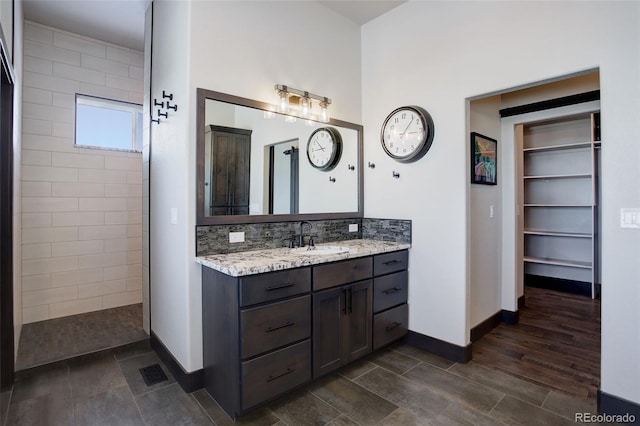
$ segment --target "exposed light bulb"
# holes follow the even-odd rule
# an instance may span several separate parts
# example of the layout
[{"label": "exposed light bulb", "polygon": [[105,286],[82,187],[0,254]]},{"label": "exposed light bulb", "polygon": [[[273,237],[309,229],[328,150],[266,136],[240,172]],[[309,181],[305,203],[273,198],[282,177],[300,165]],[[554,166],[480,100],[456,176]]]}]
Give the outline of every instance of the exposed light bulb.
[{"label": "exposed light bulb", "polygon": [[279,111],[284,113],[288,111],[289,107],[289,105],[288,92],[284,90],[280,90],[279,93]]},{"label": "exposed light bulb", "polygon": [[328,108],[327,104],[323,102],[323,103],[320,104],[321,108],[320,119],[322,122],[328,122],[330,118],[329,115]]},{"label": "exposed light bulb", "polygon": [[310,100],[307,93],[305,91],[305,97],[304,95],[301,99],[300,97],[300,102],[301,116],[305,118],[309,116],[310,104]]}]

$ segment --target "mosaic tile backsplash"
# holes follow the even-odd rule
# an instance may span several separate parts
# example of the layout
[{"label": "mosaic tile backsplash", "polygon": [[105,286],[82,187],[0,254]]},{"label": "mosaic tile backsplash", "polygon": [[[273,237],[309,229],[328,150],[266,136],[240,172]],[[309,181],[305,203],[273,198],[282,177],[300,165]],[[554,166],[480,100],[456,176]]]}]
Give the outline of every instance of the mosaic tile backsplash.
[{"label": "mosaic tile backsplash", "polygon": [[[300,221],[294,222],[278,222],[268,223],[196,226],[196,256],[202,256],[281,247],[286,247],[289,241],[297,241],[300,230]],[[352,219],[341,219],[309,221],[312,225],[310,233],[316,243],[323,243],[365,238],[407,243],[411,242],[411,220],[354,218]],[[229,243],[229,232],[245,232],[245,241],[241,243]],[[358,224],[358,232],[348,232],[349,224]],[[309,235],[306,226],[304,235]]]},{"label": "mosaic tile backsplash", "polygon": [[411,233],[412,220],[388,219],[384,219],[362,218],[362,239],[370,239],[411,244],[412,240]]}]

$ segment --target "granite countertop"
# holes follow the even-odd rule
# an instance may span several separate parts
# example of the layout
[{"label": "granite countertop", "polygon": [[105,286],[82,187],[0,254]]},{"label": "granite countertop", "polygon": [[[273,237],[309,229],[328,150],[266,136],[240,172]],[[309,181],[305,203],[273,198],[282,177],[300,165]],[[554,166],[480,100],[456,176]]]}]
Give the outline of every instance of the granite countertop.
[{"label": "granite countertop", "polygon": [[307,254],[304,249],[277,248],[273,249],[258,250],[224,254],[220,254],[196,257],[196,262],[215,270],[236,277],[275,271],[361,257],[382,253],[396,251],[410,248],[411,244],[365,239],[350,240],[316,245],[316,249],[320,250],[324,247],[343,247],[349,250],[339,253],[317,254]]}]

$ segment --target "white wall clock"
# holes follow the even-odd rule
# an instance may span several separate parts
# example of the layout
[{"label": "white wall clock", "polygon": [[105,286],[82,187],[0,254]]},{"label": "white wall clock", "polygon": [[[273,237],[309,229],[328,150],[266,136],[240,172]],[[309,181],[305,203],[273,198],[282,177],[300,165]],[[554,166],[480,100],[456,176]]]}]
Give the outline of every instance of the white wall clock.
[{"label": "white wall clock", "polygon": [[340,159],[342,151],[342,139],[338,130],[331,127],[323,127],[315,130],[310,136],[307,143],[307,156],[310,163],[314,167],[320,170],[325,171],[332,170],[338,163]]},{"label": "white wall clock", "polygon": [[387,117],[382,125],[381,134],[381,143],[384,150],[390,157],[400,162],[411,162],[416,161],[425,155],[430,148],[432,144],[434,136],[434,125],[433,120],[429,113],[423,108],[416,106],[403,106],[392,111]]}]

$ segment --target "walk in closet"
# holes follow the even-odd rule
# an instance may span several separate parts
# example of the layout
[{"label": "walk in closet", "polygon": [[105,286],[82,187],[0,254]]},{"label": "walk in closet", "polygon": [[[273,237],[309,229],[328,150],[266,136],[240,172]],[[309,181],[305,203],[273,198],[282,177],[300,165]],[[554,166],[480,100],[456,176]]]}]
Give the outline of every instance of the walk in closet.
[{"label": "walk in closet", "polygon": [[521,142],[521,181],[520,185],[523,210],[522,215],[523,267],[525,283],[529,284],[588,293],[594,298],[599,295],[599,238],[599,187],[600,115],[599,111],[588,112],[520,124],[515,128]]}]

